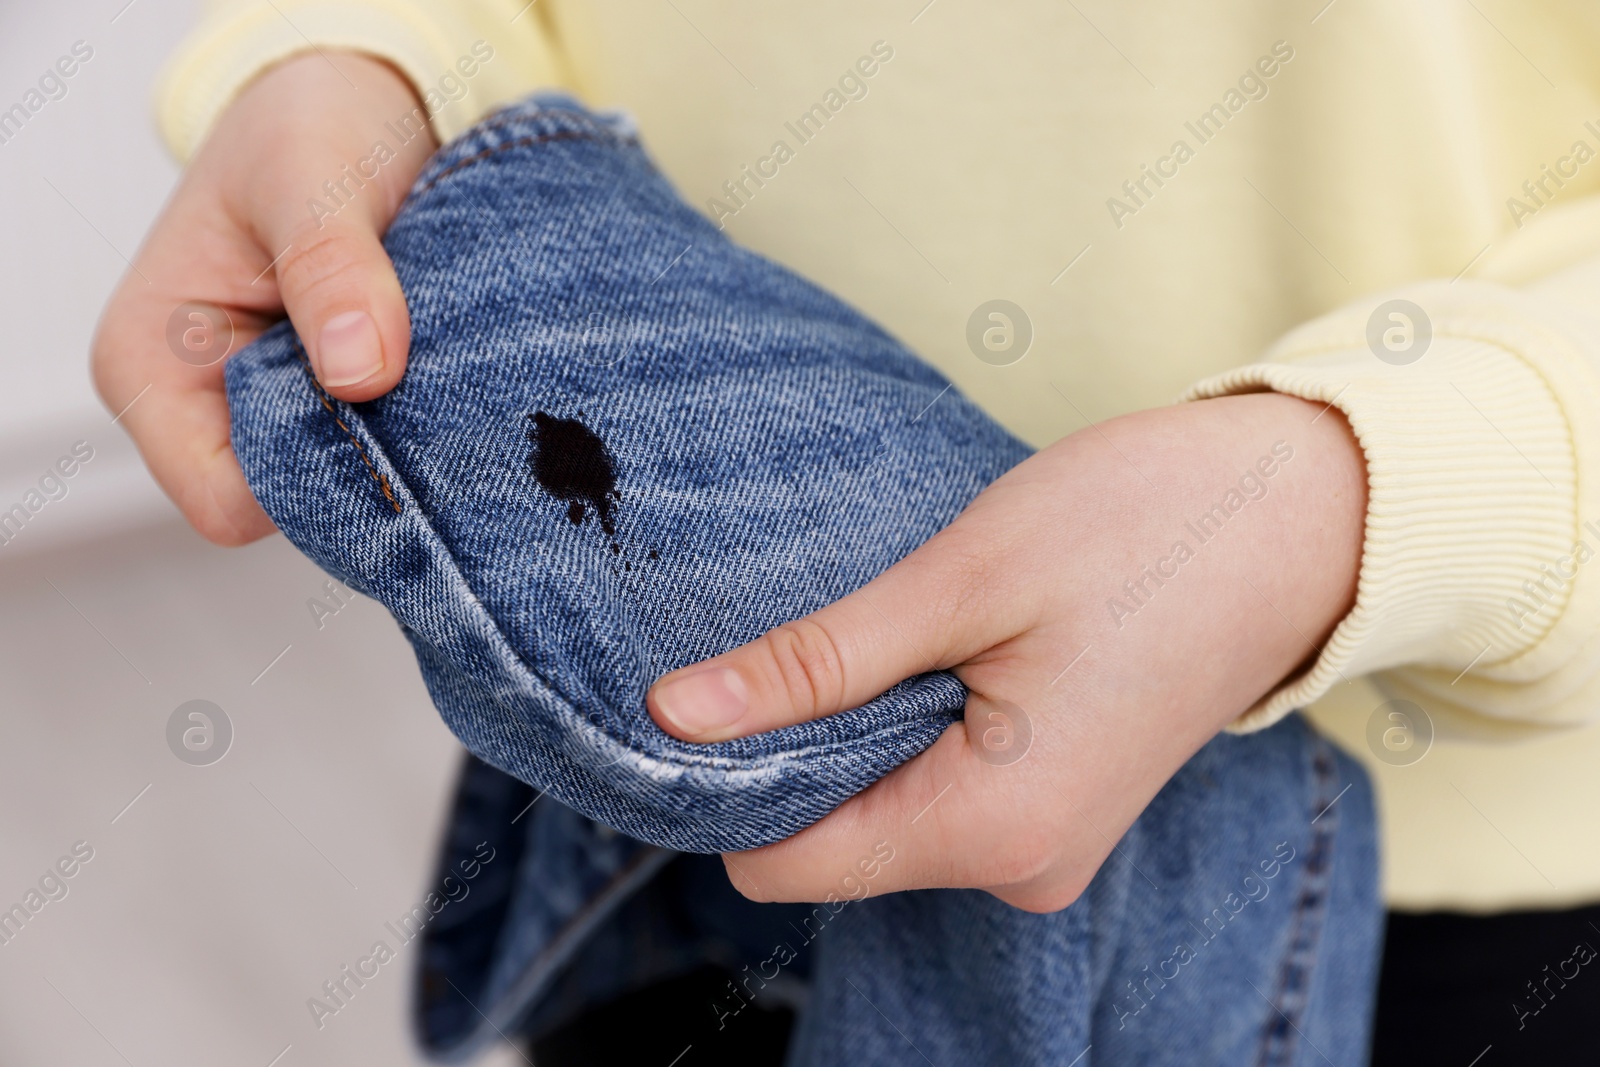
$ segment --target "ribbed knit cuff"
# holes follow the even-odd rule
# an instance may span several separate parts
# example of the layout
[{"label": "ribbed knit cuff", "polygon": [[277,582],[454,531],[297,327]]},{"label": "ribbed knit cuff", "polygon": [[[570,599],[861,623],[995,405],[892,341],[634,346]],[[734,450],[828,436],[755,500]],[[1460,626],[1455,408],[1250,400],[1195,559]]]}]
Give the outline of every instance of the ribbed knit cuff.
[{"label": "ribbed knit cuff", "polygon": [[425,5],[405,0],[277,0],[231,4],[204,22],[170,60],[157,85],[156,104],[162,135],[178,160],[187,161],[220,114],[248,82],[273,65],[299,53],[338,50],[364,52],[394,64],[408,79],[429,107],[434,132],[443,143],[493,109],[541,87],[561,86],[560,67],[532,11],[512,20],[515,10],[498,0]]},{"label": "ribbed knit cuff", "polygon": [[1424,285],[1366,300],[1293,332],[1257,363],[1202,381],[1186,394],[1188,400],[1269,389],[1337,408],[1346,416],[1366,456],[1369,499],[1356,603],[1306,673],[1285,682],[1234,723],[1238,732],[1263,728],[1345,680],[1405,664],[1455,676],[1510,667],[1547,637],[1563,614],[1575,583],[1544,576],[1572,552],[1578,528],[1577,473],[1569,419],[1543,370],[1573,360],[1572,343],[1545,327],[1523,297],[1499,286],[1459,281]]}]

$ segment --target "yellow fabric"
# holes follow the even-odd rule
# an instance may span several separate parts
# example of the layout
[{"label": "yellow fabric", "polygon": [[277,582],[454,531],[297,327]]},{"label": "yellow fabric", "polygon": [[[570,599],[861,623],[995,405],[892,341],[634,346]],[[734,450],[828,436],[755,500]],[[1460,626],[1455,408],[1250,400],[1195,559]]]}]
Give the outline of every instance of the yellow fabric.
[{"label": "yellow fabric", "polygon": [[206,3],[207,18],[167,66],[158,89],[158,117],[165,142],[179,159],[188,159],[219,114],[246,83],[265,68],[293,55],[343,49],[371,54],[392,63],[406,75],[423,98],[442,141],[462,131],[488,111],[526,94],[531,85],[557,83],[562,77],[557,56],[539,25],[540,15],[531,4],[518,16],[523,5],[486,0],[457,4],[407,0],[226,0]]},{"label": "yellow fabric", "polygon": [[[239,87],[268,64],[312,46],[354,48],[389,58],[426,92],[480,39],[496,54],[465,95],[433,119],[445,138],[498,104],[538,87],[559,86],[634,113],[657,160],[685,195],[746,243],[843,294],[897,333],[1015,432],[1040,445],[1095,420],[1184,397],[1273,388],[1340,408],[1367,452],[1371,500],[1357,605],[1305,675],[1288,681],[1239,721],[1250,730],[1314,700],[1313,716],[1374,767],[1385,822],[1387,894],[1395,906],[1487,909],[1600,900],[1600,678],[1600,481],[1600,196],[1600,14],[1586,1],[1337,0],[1322,9],[1254,0],[1135,7],[1106,0],[1021,0],[999,7],[936,0],[888,7],[833,0],[751,5],[733,0],[537,0],[219,3],[171,65],[159,92],[162,129],[183,157]],[[1393,767],[1374,758],[1367,725],[1389,698],[1417,703],[1439,736],[1419,763]],[[1027,356],[1005,367],[978,359],[967,343],[969,315],[995,297],[1021,305],[1033,327]],[[1422,308],[1432,341],[1414,362],[1377,353],[1368,323],[1392,299]]]}]

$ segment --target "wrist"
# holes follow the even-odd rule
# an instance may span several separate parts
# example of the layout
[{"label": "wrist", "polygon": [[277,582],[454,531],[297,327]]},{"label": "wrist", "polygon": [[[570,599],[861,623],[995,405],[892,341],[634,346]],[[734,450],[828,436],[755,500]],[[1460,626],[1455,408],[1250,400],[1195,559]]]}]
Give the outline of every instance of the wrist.
[{"label": "wrist", "polygon": [[1085,555],[1077,581],[1091,616],[1089,640],[1123,650],[1115,659],[1125,673],[1110,684],[1145,688],[1147,700],[1171,703],[1175,714],[1202,717],[1206,728],[1221,728],[1313,658],[1354,603],[1365,525],[1365,471],[1362,450],[1338,411],[1275,393],[1257,393],[1140,412],[1076,435],[1079,448],[1096,455],[1094,485],[1071,493],[1080,499],[1110,499],[1116,517],[1089,515],[1073,541],[1101,547]]}]

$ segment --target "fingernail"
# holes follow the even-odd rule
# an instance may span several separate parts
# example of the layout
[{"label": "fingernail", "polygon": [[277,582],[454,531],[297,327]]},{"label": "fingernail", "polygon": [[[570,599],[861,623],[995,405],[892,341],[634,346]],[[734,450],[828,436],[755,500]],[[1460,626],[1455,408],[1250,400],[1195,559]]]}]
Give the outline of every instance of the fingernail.
[{"label": "fingernail", "polygon": [[655,692],[656,707],[666,719],[684,733],[699,734],[728,727],[743,717],[748,709],[748,691],[742,679],[734,670],[726,668],[710,668],[682,676],[665,683]]},{"label": "fingernail", "polygon": [[381,342],[374,320],[365,311],[348,311],[335,316],[325,323],[318,337],[317,370],[322,384],[327,387],[337,387],[355,384],[370,378],[383,367]]}]

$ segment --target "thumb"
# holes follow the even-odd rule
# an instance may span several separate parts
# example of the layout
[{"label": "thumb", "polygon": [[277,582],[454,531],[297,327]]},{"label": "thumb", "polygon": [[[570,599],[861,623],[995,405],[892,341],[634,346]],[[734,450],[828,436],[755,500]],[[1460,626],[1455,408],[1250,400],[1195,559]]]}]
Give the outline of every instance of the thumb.
[{"label": "thumb", "polygon": [[284,233],[272,246],[282,250],[275,266],[280,298],[308,354],[316,378],[334,397],[354,403],[379,397],[399,383],[405,369],[410,340],[409,315],[401,287],[375,227],[365,212],[354,212],[303,222]]},{"label": "thumb", "polygon": [[911,675],[956,665],[990,644],[987,619],[972,610],[986,599],[971,595],[983,582],[971,554],[952,547],[953,526],[856,592],[800,620],[777,627],[741,648],[665,675],[647,693],[647,708],[660,727],[682,740],[705,743],[746,736],[817,718],[863,704]]}]

